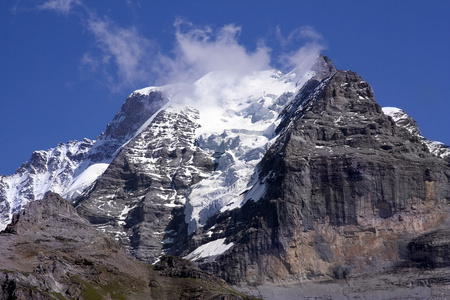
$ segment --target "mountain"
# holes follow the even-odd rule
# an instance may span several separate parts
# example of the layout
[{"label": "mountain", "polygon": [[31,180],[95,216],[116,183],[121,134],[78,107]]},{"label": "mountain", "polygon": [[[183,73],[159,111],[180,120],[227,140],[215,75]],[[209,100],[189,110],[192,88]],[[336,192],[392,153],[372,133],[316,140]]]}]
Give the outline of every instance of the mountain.
[{"label": "mountain", "polygon": [[87,139],[80,141],[71,141],[65,144],[61,142],[57,147],[44,151],[35,151],[29,161],[25,163],[11,176],[0,175],[0,229],[5,228],[14,213],[18,212],[29,202],[42,199],[46,191],[52,191],[60,194],[70,200],[75,198],[95,181],[105,170],[122,145],[131,139],[147,120],[166,103],[167,99],[159,93],[155,92],[145,96],[139,95],[131,95],[106,129],[95,141]]},{"label": "mountain", "polygon": [[[327,57],[321,56],[304,69],[297,69],[287,74],[272,70],[241,74],[230,71],[213,71],[191,84],[179,84],[146,88],[133,92],[104,132],[94,141],[70,142],[46,151],[38,151],[14,174],[0,178],[0,212],[3,226],[29,202],[40,199],[49,190],[59,193],[70,201],[79,215],[86,219],[93,227],[120,242],[126,251],[143,262],[155,263],[165,257],[182,257],[192,261],[203,270],[216,275],[246,292],[269,299],[312,297],[363,295],[372,299],[382,290],[410,299],[438,297],[448,283],[444,279],[450,263],[447,219],[450,194],[450,150],[448,146],[428,140],[422,135],[415,121],[402,110],[395,108],[381,108],[375,100],[372,87],[355,72],[337,70]],[[404,273],[425,274],[421,279]],[[428,281],[426,288],[419,282]]]},{"label": "mountain", "polygon": [[[405,128],[398,126],[392,118],[384,114],[380,106],[374,101],[372,88],[355,73],[350,71],[338,71],[315,87],[298,95],[283,112],[281,119],[286,118],[277,129],[280,134],[274,144],[268,149],[257,168],[257,182],[247,194],[258,195],[237,210],[216,215],[204,229],[208,235],[217,238],[226,237],[225,244],[233,243],[233,248],[213,261],[197,261],[206,269],[211,270],[235,284],[245,282],[249,285],[262,285],[266,283],[295,284],[304,280],[338,278],[369,272],[377,272],[396,265],[408,251],[405,247],[414,236],[439,227],[448,216],[449,182],[450,175],[448,162],[432,154],[425,143]],[[208,236],[202,235],[203,240],[208,242]]]}]

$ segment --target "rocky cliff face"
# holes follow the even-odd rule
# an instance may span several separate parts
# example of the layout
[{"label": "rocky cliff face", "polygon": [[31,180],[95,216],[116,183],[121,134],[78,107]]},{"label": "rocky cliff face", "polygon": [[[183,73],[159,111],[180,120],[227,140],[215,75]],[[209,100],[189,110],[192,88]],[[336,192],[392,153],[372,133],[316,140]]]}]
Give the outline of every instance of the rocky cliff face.
[{"label": "rocky cliff face", "polygon": [[[76,204],[78,212],[87,218],[100,229],[116,237],[138,258],[145,261],[154,262],[162,253],[163,248],[171,247],[174,239],[179,234],[185,234],[186,230],[183,211],[186,190],[192,185],[209,176],[214,169],[214,160],[195,144],[195,131],[199,125],[195,122],[198,117],[198,111],[187,107],[182,113],[175,113],[164,111],[158,114],[153,120],[151,124],[125,146],[113,161],[102,177],[97,181],[94,188],[86,195],[78,199]],[[177,224],[173,228],[169,226],[172,222]]]},{"label": "rocky cliff face", "polygon": [[[233,248],[213,261],[205,259],[201,267],[214,271],[231,282],[258,285],[268,283],[298,283],[304,280],[348,277],[354,274],[377,271],[393,266],[409,256],[418,259],[414,249],[425,249],[424,242],[414,242],[407,247],[408,243],[415,236],[438,227],[447,219],[450,196],[450,169],[447,162],[430,153],[429,148],[412,132],[396,124],[392,118],[384,114],[380,106],[375,102],[373,92],[369,84],[352,71],[340,71],[318,84],[313,82],[312,88],[304,90],[284,112],[284,120],[278,129],[280,136],[259,164],[258,187],[265,186],[263,197],[247,202],[241,209],[216,215],[205,228],[207,235],[202,237],[205,241],[225,237],[227,244],[234,243]],[[440,258],[447,251],[444,245]]]},{"label": "rocky cliff face", "polygon": [[48,194],[43,200],[29,203],[21,213],[15,215],[13,221],[0,235],[0,299],[7,299],[195,299],[249,299],[249,297],[231,289],[221,280],[200,270],[190,262],[175,257],[164,257],[158,265],[154,267],[137,261],[125,253],[121,245],[108,235],[99,232],[92,227],[87,220],[79,216],[74,208],[65,200],[56,194]]},{"label": "rocky cliff face", "polygon": [[106,131],[97,138],[95,147],[89,154],[89,160],[93,162],[101,162],[106,161],[108,162],[115,157],[116,152],[120,149],[120,147],[130,140],[133,136],[137,134],[146,121],[151,117],[169,101],[163,94],[158,91],[153,91],[147,95],[142,95],[138,93],[131,94],[123,105],[121,109],[107,126]]}]

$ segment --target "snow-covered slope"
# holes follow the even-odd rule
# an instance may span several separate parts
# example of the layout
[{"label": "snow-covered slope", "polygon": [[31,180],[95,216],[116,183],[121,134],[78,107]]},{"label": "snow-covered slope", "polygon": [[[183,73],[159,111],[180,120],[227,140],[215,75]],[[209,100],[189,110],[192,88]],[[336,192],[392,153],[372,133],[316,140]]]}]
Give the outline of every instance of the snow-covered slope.
[{"label": "snow-covered slope", "polygon": [[4,228],[10,222],[12,214],[17,212],[26,204],[31,201],[42,199],[45,193],[50,190],[59,193],[64,193],[66,187],[71,183],[74,172],[84,160],[91,149],[94,142],[88,139],[81,141],[71,141],[66,144],[60,143],[57,147],[44,151],[35,151],[32,156],[29,162],[23,164],[13,175],[0,177],[0,230]]}]

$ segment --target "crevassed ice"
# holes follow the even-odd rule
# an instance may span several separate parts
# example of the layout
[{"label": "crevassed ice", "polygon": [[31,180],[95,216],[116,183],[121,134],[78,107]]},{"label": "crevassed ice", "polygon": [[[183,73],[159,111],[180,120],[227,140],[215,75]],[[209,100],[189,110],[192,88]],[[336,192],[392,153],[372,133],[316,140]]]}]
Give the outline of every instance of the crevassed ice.
[{"label": "crevassed ice", "polygon": [[[279,114],[286,104],[291,101],[305,82],[315,75],[311,72],[303,73],[300,80],[294,81],[291,77],[281,76],[278,71],[271,70],[259,72],[254,72],[245,76],[227,71],[212,72],[197,81],[184,93],[179,93],[172,98],[168,109],[176,111],[188,105],[198,109],[200,118],[196,121],[202,126],[196,131],[198,146],[216,156],[218,165],[215,172],[207,178],[192,187],[186,196],[185,220],[188,225],[189,234],[205,224],[208,219],[219,211],[240,207],[244,202],[250,199],[257,201],[264,193],[264,185],[252,179],[255,175],[255,168],[267,149],[270,142],[275,138],[274,132],[278,122]],[[251,197],[245,197],[245,192],[252,189]]]}]

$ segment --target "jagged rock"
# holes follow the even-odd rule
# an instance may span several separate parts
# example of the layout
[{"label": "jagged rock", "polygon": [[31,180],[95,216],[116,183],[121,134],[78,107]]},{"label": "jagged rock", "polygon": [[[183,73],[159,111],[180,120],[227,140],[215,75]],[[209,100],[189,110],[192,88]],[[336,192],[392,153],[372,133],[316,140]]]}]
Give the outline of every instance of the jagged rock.
[{"label": "jagged rock", "polygon": [[[0,230],[4,228],[10,221],[13,214],[17,213],[29,202],[42,199],[46,192],[51,191],[63,195],[69,199],[73,199],[87,189],[104,170],[109,162],[113,159],[120,147],[136,134],[140,127],[168,101],[166,97],[156,90],[147,95],[135,94],[130,95],[110,124],[106,127],[106,132],[101,134],[95,141],[88,139],[81,141],[71,141],[67,143],[60,143],[57,147],[44,151],[35,151],[28,162],[25,163],[11,176],[0,175]],[[97,176],[93,177],[90,173],[90,180],[81,183],[76,181],[77,176],[81,175],[91,167],[96,167]]]},{"label": "jagged rock", "polygon": [[184,259],[174,256],[165,255],[159,259],[157,263],[155,263],[154,268],[160,274],[164,276],[168,276],[186,278],[194,278],[207,279],[211,281],[216,281],[220,282],[221,280],[211,274],[205,272],[198,268],[196,264],[188,260]]},{"label": "jagged rock", "polygon": [[99,162],[112,159],[117,150],[125,143],[134,136],[144,123],[159,110],[162,106],[168,102],[168,100],[160,91],[153,91],[146,95],[142,95],[138,93],[134,93],[130,95],[122,106],[120,111],[117,113],[112,122],[107,125],[106,131],[97,138],[96,145],[93,150],[89,153],[89,160],[96,162]]},{"label": "jagged rock", "polygon": [[[77,200],[76,206],[79,213],[86,217],[96,226],[116,237],[138,258],[144,261],[153,262],[162,254],[163,247],[168,248],[173,247],[172,242],[178,234],[185,234],[183,207],[185,200],[184,196],[188,188],[210,174],[214,169],[214,160],[195,144],[195,131],[198,126],[196,122],[198,111],[188,108],[182,113],[161,112],[157,115],[148,127],[126,145],[112,162],[109,167],[90,192]],[[168,225],[173,220],[177,220],[177,224],[172,227]]]},{"label": "jagged rock", "polygon": [[50,190],[60,193],[64,192],[64,188],[69,186],[73,177],[75,171],[78,167],[87,157],[89,152],[92,148],[94,142],[88,139],[81,141],[72,141],[65,144],[61,143],[56,147],[45,151],[35,151],[28,162],[24,163],[12,176],[0,176],[0,230],[4,229],[6,225],[10,222],[13,214],[17,213],[29,202],[42,199],[45,193]]},{"label": "jagged rock", "polygon": [[391,107],[383,107],[383,112],[387,115],[393,118],[393,119],[398,126],[406,129],[421,142],[425,144],[428,148],[430,152],[438,157],[445,159],[450,164],[450,147],[439,142],[429,140],[424,137],[420,131],[418,125],[412,117],[402,110],[397,108]]}]

